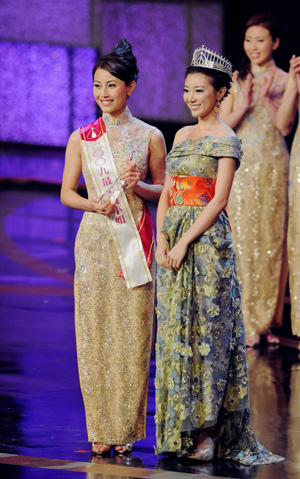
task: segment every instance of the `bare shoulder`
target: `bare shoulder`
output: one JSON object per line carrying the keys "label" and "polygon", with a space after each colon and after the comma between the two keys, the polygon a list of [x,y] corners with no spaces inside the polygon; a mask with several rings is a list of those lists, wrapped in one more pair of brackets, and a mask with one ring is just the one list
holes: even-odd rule
{"label": "bare shoulder", "polygon": [[285,86],[286,82],[287,84],[288,76],[289,76],[288,73],[280,68],[276,67],[274,79],[274,83],[276,83]]}
{"label": "bare shoulder", "polygon": [[155,128],[153,131],[152,136],[151,134],[150,142],[158,144],[164,143],[165,141],[163,134],[158,128]]}
{"label": "bare shoulder", "polygon": [[194,126],[189,125],[187,126],[186,126],[177,131],[177,132],[175,135],[173,145],[175,145],[184,141],[189,138],[190,133],[193,131],[194,127]]}
{"label": "bare shoulder", "polygon": [[237,70],[235,70],[232,74],[232,82],[234,82],[238,80],[239,75],[239,71]]}
{"label": "bare shoulder", "polygon": [[69,142],[74,143],[72,144],[79,143],[80,145],[80,133],[78,128],[77,130],[73,131],[70,136],[69,138]]}
{"label": "bare shoulder", "polygon": [[149,150],[151,154],[155,154],[156,155],[165,157],[166,155],[166,148],[165,141],[164,137],[162,133],[159,129],[155,128],[152,133],[150,138],[149,145]]}
{"label": "bare shoulder", "polygon": [[221,119],[223,118],[219,118],[220,126],[217,132],[216,137],[221,137],[228,136],[237,137],[236,133],[234,131],[226,122]]}
{"label": "bare shoulder", "polygon": [[284,78],[288,76],[288,72],[287,72],[284,70],[276,66],[275,74]]}
{"label": "bare shoulder", "polygon": [[81,139],[80,135],[79,130],[74,130],[76,131],[72,132],[69,138],[68,142],[67,149],[70,149],[80,151],[81,149]]}

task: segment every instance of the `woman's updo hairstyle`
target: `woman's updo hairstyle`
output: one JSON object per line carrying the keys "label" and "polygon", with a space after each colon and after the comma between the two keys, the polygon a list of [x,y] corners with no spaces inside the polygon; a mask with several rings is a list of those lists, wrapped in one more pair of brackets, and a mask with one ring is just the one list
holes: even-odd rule
{"label": "woman's updo hairstyle", "polygon": [[185,78],[190,74],[196,73],[200,73],[204,75],[209,77],[212,85],[216,91],[219,91],[222,87],[226,87],[226,92],[224,96],[223,96],[221,100],[228,95],[231,85],[231,79],[230,75],[224,72],[214,69],[204,67],[194,66],[189,66],[186,70],[185,74]]}
{"label": "woman's updo hairstyle", "polygon": [[97,69],[101,68],[107,71],[117,78],[125,82],[126,85],[128,85],[133,81],[137,82],[139,70],[137,66],[137,61],[135,57],[132,52],[132,48],[125,38],[122,38],[114,48],[111,52],[104,56],[100,57],[93,69],[93,79]]}

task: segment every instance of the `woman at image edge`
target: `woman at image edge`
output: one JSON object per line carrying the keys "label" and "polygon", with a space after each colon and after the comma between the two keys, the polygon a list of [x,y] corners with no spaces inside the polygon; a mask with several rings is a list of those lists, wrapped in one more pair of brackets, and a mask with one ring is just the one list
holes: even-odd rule
{"label": "woman at image edge", "polygon": [[[129,453],[132,448],[132,443],[145,437],[146,410],[151,351],[153,336],[153,281],[129,289],[120,273],[121,267],[115,243],[109,226],[115,215],[123,218],[120,203],[108,200],[101,201],[96,190],[97,181],[102,186],[111,180],[107,177],[109,161],[104,165],[97,158],[98,152],[102,154],[107,144],[103,145],[94,154],[86,154],[83,146],[93,147],[93,139],[97,138],[101,127],[94,128],[90,124],[72,133],[67,148],[61,195],[62,202],[68,206],[85,211],[76,239],[75,248],[76,271],[75,276],[75,314],[76,336],[80,383],[84,401],[89,439],[92,443],[92,451],[96,454],[108,453],[113,445],[116,453]],[[93,70],[94,97],[103,114],[104,123],[101,128],[105,129],[117,172],[125,183],[123,190],[137,226],[144,212],[144,200],[158,201],[164,180],[165,142],[159,130],[133,117],[127,106],[127,98],[134,92],[138,75],[136,59],[128,43],[123,38],[110,53],[100,59]],[[87,185],[88,199],[81,197],[76,190],[82,171]],[[153,184],[144,183],[149,168]],[[153,278],[155,267],[154,259],[149,266]],[[128,162],[133,151],[136,156],[135,162]],[[93,163],[95,175],[91,174],[90,163]]]}
{"label": "woman at image edge", "polygon": [[225,210],[235,171],[242,155],[240,141],[232,130],[221,121],[217,113],[220,103],[230,88],[231,74],[231,65],[226,59],[220,68],[220,57],[214,53],[215,63],[206,61],[209,54],[203,46],[194,52],[192,65],[187,69],[183,97],[193,117],[199,119],[196,125],[184,127],[176,133],[173,147],[167,157],[167,175],[157,212],[157,244],[156,257],[158,265],[157,300],[157,313],[158,325],[156,351],[157,370],[155,383],[156,391],[156,416],[157,455],[163,455],[171,453],[197,460],[207,461],[212,459],[220,442],[219,456],[248,464],[264,464],[283,460],[278,456],[273,455],[256,441],[250,425],[250,418],[245,340],[240,300],[240,294],[235,265],[235,257],[229,223]]}
{"label": "woman at image edge", "polygon": [[225,100],[221,110],[221,117],[236,133],[243,143],[243,161],[240,169],[235,176],[228,205],[228,212],[236,245],[238,275],[242,288],[242,302],[247,346],[252,347],[259,345],[262,335],[269,344],[278,344],[279,340],[269,328],[273,325],[281,326],[283,306],[287,276],[286,245],[288,195],[288,150],[281,132],[276,128],[276,113],[281,102],[288,74],[276,66],[272,55],[279,45],[279,28],[268,14],[259,14],[249,19],[245,27],[244,48],[246,56],[245,65],[234,75],[235,79],[230,94]]}
{"label": "woman at image edge", "polygon": [[[300,217],[299,213],[300,201],[300,123],[298,119],[298,124],[291,149],[289,179],[289,205],[288,228],[288,239],[287,243],[288,247],[289,279],[290,298],[291,304],[291,319],[292,333],[300,338],[300,244],[299,240],[300,232]],[[291,132],[298,107],[298,117],[300,110],[300,56],[293,55],[290,61],[290,68],[286,87],[281,104],[277,112],[276,122],[277,126],[285,135]]]}

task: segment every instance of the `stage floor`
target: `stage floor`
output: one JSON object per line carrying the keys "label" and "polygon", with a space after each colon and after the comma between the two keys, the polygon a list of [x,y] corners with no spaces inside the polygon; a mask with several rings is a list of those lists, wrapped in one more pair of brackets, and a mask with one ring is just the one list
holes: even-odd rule
{"label": "stage floor", "polygon": [[152,452],[155,441],[154,410],[154,378],[155,364],[152,360],[147,421],[147,438],[135,444],[132,454],[125,456],[92,457],[86,435],[84,409],[78,379],[73,316],[73,243],[82,213],[64,207],[60,202],[58,188],[47,186],[10,185],[2,184],[0,194],[0,222],[1,226],[0,247],[1,266],[0,285],[0,409],[1,413],[0,450],[0,479],[62,479],[175,478],[186,478],[194,475],[198,478],[218,477],[272,479],[300,479],[300,362],[299,349],[285,346],[272,348],[263,345],[258,349],[248,352],[252,422],[257,438],[265,447],[287,459],[276,465],[242,467],[230,461],[215,460],[208,463],[191,463],[160,461]]}

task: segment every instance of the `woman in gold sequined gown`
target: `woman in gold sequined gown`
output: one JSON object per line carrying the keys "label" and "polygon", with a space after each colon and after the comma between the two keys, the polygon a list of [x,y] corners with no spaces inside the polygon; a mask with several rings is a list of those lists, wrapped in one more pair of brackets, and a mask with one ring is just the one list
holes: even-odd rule
{"label": "woman in gold sequined gown", "polygon": [[[125,453],[131,450],[132,443],[145,437],[146,410],[150,361],[153,337],[153,281],[131,289],[127,288],[124,279],[119,277],[120,264],[114,240],[108,225],[108,217],[115,211],[115,204],[109,201],[103,204],[99,201],[82,146],[79,130],[75,130],[70,137],[67,148],[61,195],[62,202],[68,206],[85,211],[76,237],[75,250],[76,271],[75,276],[75,320],[78,361],[80,381],[85,407],[88,436],[94,454],[109,452],[113,444],[116,453]],[[159,130],[133,117],[127,106],[127,99],[135,88],[138,75],[136,60],[128,43],[123,38],[113,51],[99,60],[94,69],[94,97],[102,112],[108,138],[117,170],[127,185],[124,189],[134,220],[138,224],[142,215],[144,200],[157,201],[161,193],[164,176],[165,142]],[[76,192],[81,172],[85,179],[88,195],[87,200]],[[138,164],[125,162],[133,150],[139,158]],[[149,168],[153,184],[144,183]],[[150,269],[153,277],[155,266],[153,260]]]}
{"label": "woman in gold sequined gown", "polygon": [[[300,244],[299,240],[300,236],[300,217],[299,213],[300,203],[300,121],[298,125],[291,149],[290,164],[289,189],[289,205],[288,228],[288,243],[289,285],[290,290],[291,310],[291,317],[292,333],[300,338]],[[293,55],[290,61],[290,68],[288,80],[281,104],[277,113],[277,126],[287,134],[291,132],[295,118],[298,105],[298,112],[300,112],[300,56]]]}
{"label": "woman in gold sequined gown", "polygon": [[235,176],[228,206],[228,212],[236,245],[238,275],[242,285],[242,303],[246,334],[246,344],[251,347],[260,343],[260,335],[264,335],[269,343],[275,343],[279,340],[271,333],[270,325],[281,324],[282,310],[287,276],[286,249],[288,170],[288,150],[282,134],[276,127],[276,113],[281,101],[287,79],[287,73],[276,67],[271,53],[279,46],[279,35],[275,25],[267,15],[261,14],[253,17],[247,22],[245,30],[244,48],[247,58],[245,67],[236,72],[231,93],[222,106],[221,117],[235,130],[243,145],[244,157],[241,167]]}

